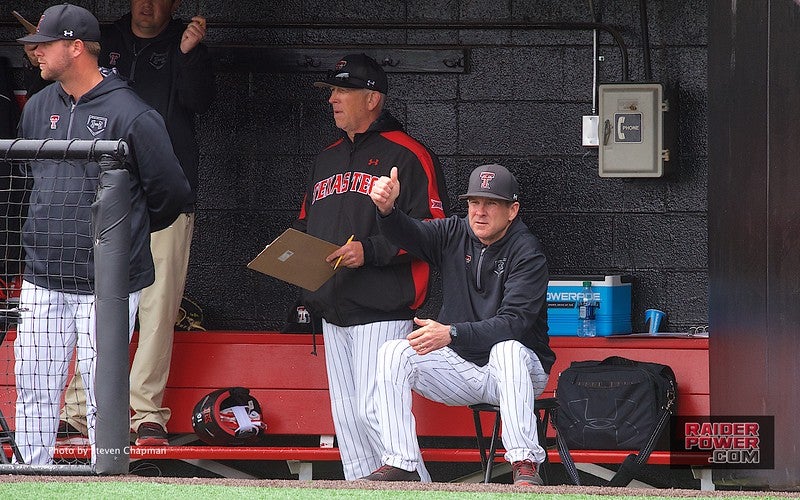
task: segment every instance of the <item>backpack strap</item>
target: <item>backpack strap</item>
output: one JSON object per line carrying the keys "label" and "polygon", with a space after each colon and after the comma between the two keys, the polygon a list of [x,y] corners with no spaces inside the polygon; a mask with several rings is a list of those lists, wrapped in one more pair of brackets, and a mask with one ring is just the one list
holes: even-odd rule
{"label": "backpack strap", "polygon": [[577,469],[573,460],[566,442],[556,427],[556,438],[559,455],[561,459],[562,464],[565,468],[568,476],[571,480],[573,484],[579,486],[581,484]]}
{"label": "backpack strap", "polygon": [[645,445],[637,454],[632,454],[628,455],[612,478],[609,482],[609,486],[624,487],[628,485],[639,471],[646,463],[666,425],[672,412],[674,400],[670,400],[669,404],[662,411],[659,419]]}

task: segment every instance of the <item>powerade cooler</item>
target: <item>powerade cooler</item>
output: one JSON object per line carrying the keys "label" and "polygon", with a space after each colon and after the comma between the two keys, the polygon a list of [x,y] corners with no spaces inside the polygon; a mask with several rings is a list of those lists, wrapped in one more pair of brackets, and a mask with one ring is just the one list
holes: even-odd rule
{"label": "powerade cooler", "polygon": [[632,332],[632,322],[631,318],[632,306],[631,290],[632,286],[627,277],[615,275],[611,276],[588,276],[584,277],[576,276],[563,277],[555,276],[549,281],[547,292],[549,336],[576,336],[578,321],[578,313],[577,304],[582,296],[582,281],[591,281],[594,298],[599,302],[599,307],[596,313],[596,326],[597,336],[607,336],[613,334],[623,334]]}

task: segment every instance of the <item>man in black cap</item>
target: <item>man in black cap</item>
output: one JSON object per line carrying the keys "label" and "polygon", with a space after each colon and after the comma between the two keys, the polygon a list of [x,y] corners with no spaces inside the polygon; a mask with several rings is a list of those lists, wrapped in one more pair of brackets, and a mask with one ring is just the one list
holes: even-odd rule
{"label": "man in black cap", "polygon": [[492,164],[477,167],[470,176],[468,192],[458,198],[467,200],[468,216],[426,221],[413,220],[397,208],[396,202],[402,194],[396,170],[374,182],[371,197],[378,210],[376,218],[382,233],[388,240],[439,269],[443,282],[443,304],[437,320],[413,318],[418,328],[405,339],[388,341],[379,349],[377,375],[377,401],[384,451],[383,466],[364,479],[382,481],[417,480],[419,449],[411,408],[411,390],[430,399],[453,406],[487,403],[499,405],[503,423],[503,443],[507,451],[504,458],[512,464],[514,485],[530,486],[543,484],[537,470],[546,453],[538,443],[534,401],[544,390],[555,356],[549,345],[546,296],[548,277],[546,260],[538,240],[519,218],[518,182],[504,166]]}
{"label": "man in black cap", "polygon": [[[52,464],[60,403],[71,358],[77,344],[77,364],[86,391],[89,440],[93,447],[96,407],[94,397],[96,334],[94,296],[94,265],[92,244],[91,211],[101,167],[94,161],[31,160],[23,172],[32,183],[28,215],[22,232],[26,260],[20,299],[20,316],[15,344],[15,372],[17,387],[16,442],[26,464]],[[35,33],[19,39],[21,43],[36,44],[35,54],[43,78],[55,81],[31,97],[24,107],[19,128],[20,138],[66,140],[125,140],[129,146],[128,165],[131,203],[130,207],[129,324],[131,335],[141,290],[155,281],[149,233],[170,226],[193,194],[174,152],[162,116],[137,96],[129,86],[114,73],[99,69],[100,31],[98,20],[86,9],[65,3],[44,10]]]}
{"label": "man in black cap", "polygon": [[[139,326],[138,345],[131,364],[130,376],[131,428],[136,434],[136,445],[168,445],[167,425],[172,411],[162,404],[169,374],[176,318],[184,291],[195,220],[195,199],[199,183],[199,149],[195,135],[195,117],[209,110],[215,94],[214,76],[211,57],[206,46],[201,42],[206,34],[206,18],[196,15],[187,23],[174,17],[181,0],[130,0],[130,12],[102,29],[100,64],[104,67],[115,68],[141,98],[160,113],[165,121],[173,147],[194,194],[173,224],[151,235],[151,246],[156,272],[155,282],[142,292],[138,314]],[[76,376],[67,388],[59,431],[60,443],[80,443],[80,435],[86,428],[80,378]]]}
{"label": "man in black cap", "polygon": [[[395,167],[407,188],[397,202],[398,209],[417,219],[443,218],[449,208],[444,179],[438,160],[427,148],[404,132],[402,126],[384,107],[388,85],[387,76],[377,62],[363,54],[350,54],[341,59],[325,79],[314,84],[331,90],[329,99],[335,123],[342,136],[319,154],[312,169],[299,216],[293,225],[296,229],[343,246],[326,258],[331,266],[343,268],[315,292],[305,292],[302,301],[314,315],[323,318],[323,330],[332,412],[345,478],[349,480],[363,477],[380,465],[382,447],[373,399],[375,395],[374,373],[377,350],[386,340],[406,337],[413,327],[411,319],[426,298],[430,277],[428,265],[411,257],[379,233],[369,193],[373,182]],[[427,471],[421,470],[423,477],[428,478]]]}

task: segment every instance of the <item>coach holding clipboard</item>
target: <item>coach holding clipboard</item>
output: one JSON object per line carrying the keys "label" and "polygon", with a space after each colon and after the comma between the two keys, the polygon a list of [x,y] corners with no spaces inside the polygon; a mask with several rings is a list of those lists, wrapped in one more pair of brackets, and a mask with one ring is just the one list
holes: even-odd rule
{"label": "coach holding clipboard", "polygon": [[[413,328],[412,317],[428,295],[430,267],[390,243],[379,233],[369,192],[375,179],[388,175],[393,165],[398,167],[399,175],[407,189],[397,201],[397,208],[417,219],[444,218],[449,206],[443,175],[437,157],[422,144],[405,133],[402,126],[384,107],[388,86],[387,76],[379,63],[364,54],[350,54],[339,60],[326,78],[314,84],[329,90],[328,101],[341,136],[318,155],[311,171],[299,217],[292,226],[296,229],[341,246],[326,258],[332,267],[339,261],[337,273],[316,291],[303,291],[303,303],[314,315],[323,318],[323,331],[332,413],[346,480],[354,480],[367,475],[380,465],[382,449],[377,419],[372,402],[375,393],[374,368],[378,348],[387,340],[407,337]],[[424,468],[420,472],[423,479],[430,480]],[[352,234],[352,241],[345,243]]]}

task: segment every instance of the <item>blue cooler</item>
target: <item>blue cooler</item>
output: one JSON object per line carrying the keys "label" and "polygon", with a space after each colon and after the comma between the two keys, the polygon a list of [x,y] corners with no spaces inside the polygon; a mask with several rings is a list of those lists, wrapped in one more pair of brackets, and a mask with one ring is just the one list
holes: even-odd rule
{"label": "blue cooler", "polygon": [[627,277],[614,275],[610,276],[562,277],[555,276],[549,281],[547,292],[549,335],[554,336],[576,336],[578,321],[578,314],[577,303],[582,295],[582,281],[591,281],[592,289],[599,306],[596,316],[596,324],[597,336],[607,336],[613,334],[632,333],[632,296],[631,292],[632,286]]}

